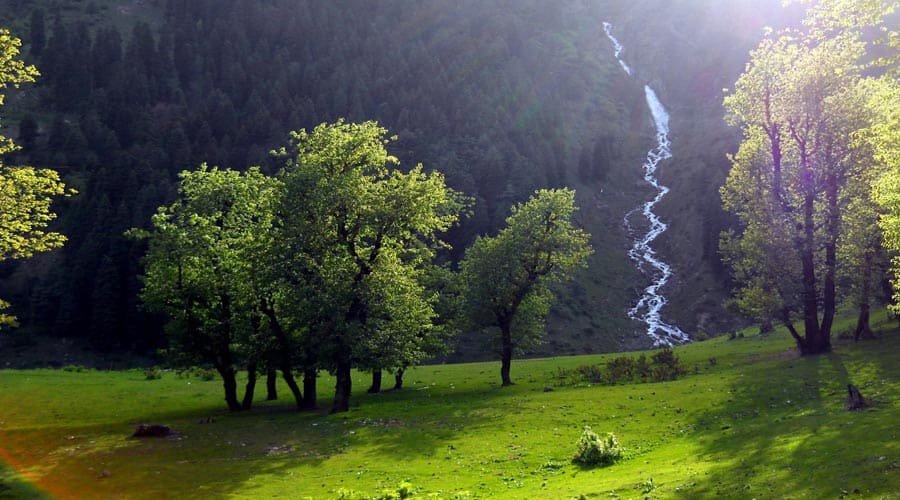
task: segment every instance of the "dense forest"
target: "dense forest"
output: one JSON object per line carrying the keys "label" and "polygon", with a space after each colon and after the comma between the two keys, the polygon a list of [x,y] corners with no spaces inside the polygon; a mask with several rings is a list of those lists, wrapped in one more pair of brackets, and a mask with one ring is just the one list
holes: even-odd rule
{"label": "dense forest", "polygon": [[[685,330],[704,335],[734,325],[737,318],[724,310],[729,280],[718,254],[718,234],[731,223],[720,207],[717,191],[727,172],[726,152],[735,150],[739,136],[721,126],[721,90],[740,70],[746,49],[754,44],[763,24],[784,22],[772,14],[775,3],[739,2],[729,8],[688,1],[664,7],[680,14],[676,21],[660,14],[654,1],[602,9],[590,2],[572,1],[557,5],[539,1],[479,2],[386,2],[188,1],[62,1],[28,2],[5,0],[2,21],[23,36],[25,58],[43,73],[37,84],[11,94],[4,123],[8,132],[22,147],[8,161],[55,168],[79,194],[57,202],[58,228],[70,238],[64,249],[27,261],[3,264],[3,296],[11,299],[24,333],[83,338],[99,349],[148,351],[162,346],[161,319],[142,309],[138,296],[144,243],[123,236],[130,227],[146,227],[155,208],[174,199],[177,173],[203,163],[239,169],[255,165],[272,174],[276,167],[269,151],[285,142],[288,132],[344,117],[348,121],[377,120],[399,138],[391,147],[406,169],[418,162],[445,175],[449,186],[474,198],[473,211],[446,237],[451,247],[439,259],[454,264],[476,236],[498,230],[513,203],[525,200],[536,188],[570,186],[578,189],[579,224],[593,234],[594,256],[553,309],[547,344],[533,348],[534,353],[594,352],[647,345],[639,324],[624,315],[646,283],[624,254],[629,240],[621,220],[646,194],[637,185],[639,160],[651,138],[651,127],[640,86],[620,72],[600,28],[606,18],[619,22],[640,79],[662,83],[662,98],[675,108],[674,147],[677,162],[661,174],[674,191],[661,208],[673,227],[658,245],[675,266],[670,314]],[[729,12],[746,20],[742,30],[711,29],[711,20]],[[456,356],[471,358],[483,350],[476,341],[463,339]],[[666,64],[661,45],[685,56],[678,67]],[[647,46],[654,36],[666,39],[666,44]]]}
{"label": "dense forest", "polygon": [[[399,137],[392,153],[443,171],[451,186],[476,198],[473,215],[449,237],[455,249],[462,249],[476,235],[499,227],[513,202],[525,199],[535,188],[567,185],[575,178],[600,179],[614,156],[612,136],[619,135],[622,96],[634,89],[610,89],[596,41],[596,25],[573,4],[564,10],[537,2],[484,6],[477,2],[455,6],[396,2],[381,4],[375,9],[362,3],[170,1],[124,6],[49,1],[42,10],[30,2],[4,10],[22,21],[28,59],[43,71],[39,84],[17,95],[7,123],[22,148],[13,161],[56,167],[80,193],[59,206],[61,231],[72,236],[65,250],[17,270],[11,294],[22,322],[35,330],[63,336],[88,336],[97,347],[137,349],[159,346],[159,322],[137,306],[139,259],[145,249],[122,236],[127,228],[146,225],[155,207],[173,198],[175,173],[202,163],[240,168],[272,165],[268,154],[289,132],[341,117],[351,120],[376,119]],[[158,14],[137,17],[126,30],[101,23],[111,9],[131,9]]]}

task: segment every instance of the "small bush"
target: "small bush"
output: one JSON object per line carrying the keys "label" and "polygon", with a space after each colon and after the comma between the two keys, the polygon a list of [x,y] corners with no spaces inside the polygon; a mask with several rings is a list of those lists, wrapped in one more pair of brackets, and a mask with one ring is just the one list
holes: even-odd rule
{"label": "small bush", "polygon": [[74,372],[79,373],[83,372],[87,370],[84,366],[78,365],[67,365],[62,368],[63,371],[70,372]]}
{"label": "small bush", "polygon": [[636,363],[633,359],[627,356],[622,356],[611,360],[607,364],[607,377],[610,384],[615,384],[621,381],[629,381],[634,377]]}
{"label": "small bush", "polygon": [[651,378],[652,372],[652,368],[645,354],[641,354],[638,358],[635,364],[634,370],[637,377],[639,377],[642,382],[646,382]]}
{"label": "small bush", "polygon": [[637,485],[637,489],[639,489],[643,494],[648,495],[654,491],[655,487],[654,483],[651,477],[646,480],[642,482]]}
{"label": "small bush", "polygon": [[672,349],[667,347],[656,353],[652,356],[653,370],[652,378],[655,382],[675,380],[680,376],[686,373],[677,356]]}
{"label": "small bush", "polygon": [[207,381],[215,380],[217,375],[215,370],[208,368],[194,366],[192,367],[179,370],[175,373],[177,378],[183,378],[196,377],[202,380]]}
{"label": "small bush", "polygon": [[[582,365],[572,369],[566,369],[558,368],[554,375],[557,385],[562,386],[586,383],[596,384],[615,385],[621,383],[635,383],[669,381],[674,380],[687,373],[687,369],[681,364],[677,356],[671,348],[667,347],[655,353],[649,359],[645,353],[636,358],[625,356],[616,357],[608,361],[604,371],[601,365]],[[711,366],[716,362],[711,361]]]}
{"label": "small bush", "polygon": [[587,466],[609,465],[619,460],[622,455],[622,450],[617,439],[612,433],[608,433],[602,438],[586,425],[582,434],[577,443],[577,450],[572,462]]}
{"label": "small bush", "polygon": [[144,369],[145,380],[159,380],[162,376],[162,372],[160,368],[156,366],[151,366],[153,367],[148,367]]}
{"label": "small bush", "polygon": [[576,368],[577,374],[585,381],[591,383],[602,383],[604,378],[600,366],[596,365],[583,365]]}

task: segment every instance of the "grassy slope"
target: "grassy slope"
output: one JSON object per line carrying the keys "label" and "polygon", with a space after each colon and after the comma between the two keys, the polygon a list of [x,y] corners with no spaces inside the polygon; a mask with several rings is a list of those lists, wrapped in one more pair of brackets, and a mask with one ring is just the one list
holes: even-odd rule
{"label": "grassy slope", "polygon": [[[364,374],[355,381],[357,407],[345,415],[296,414],[281,400],[246,414],[228,415],[221,410],[219,383],[179,378],[168,372],[158,381],[145,381],[141,372],[0,371],[0,444],[4,460],[51,495],[74,498],[107,497],[169,498],[233,495],[239,497],[334,497],[341,487],[371,494],[408,480],[423,493],[467,491],[478,497],[641,496],[651,479],[653,497],[710,496],[777,498],[833,498],[858,489],[863,496],[896,498],[900,489],[900,443],[898,439],[900,366],[896,361],[900,338],[895,330],[867,343],[838,342],[834,354],[808,359],[797,358],[786,335],[712,340],[678,349],[683,361],[700,372],[671,383],[559,388],[544,393],[559,368],[603,361],[603,355],[521,361],[513,364],[516,387],[499,389],[495,363],[419,367],[407,373],[408,390],[372,396],[360,394],[366,386]],[[583,424],[616,433],[627,450],[626,459],[610,468],[582,469],[568,462]],[[125,440],[136,422],[165,422],[182,434],[177,440]],[[853,413],[843,411],[844,385],[850,380],[859,385],[864,395],[878,402],[874,409]],[[876,319],[879,329],[887,328],[883,314]],[[198,423],[211,415],[213,423]]]}

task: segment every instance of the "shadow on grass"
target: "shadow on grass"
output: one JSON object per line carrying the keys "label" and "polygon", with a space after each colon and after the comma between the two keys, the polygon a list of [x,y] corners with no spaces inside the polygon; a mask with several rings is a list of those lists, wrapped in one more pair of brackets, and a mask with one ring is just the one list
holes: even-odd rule
{"label": "shadow on grass", "polygon": [[[327,408],[313,412],[297,412],[285,401],[259,404],[253,411],[232,414],[204,403],[181,411],[154,411],[150,407],[142,421],[168,424],[177,434],[172,438],[128,439],[137,421],[132,417],[123,421],[84,425],[22,426],[15,429],[0,429],[0,447],[20,464],[31,481],[54,496],[64,498],[132,496],[156,498],[220,497],[254,488],[263,477],[286,478],[301,468],[306,474],[347,453],[361,454],[386,462],[416,457],[439,456],[456,433],[503,415],[495,400],[516,394],[502,389],[473,389],[448,392],[408,389],[376,395],[353,395],[357,405],[347,414],[327,415]],[[305,484],[316,477],[307,477],[292,485],[300,495]],[[331,476],[349,472],[337,466],[324,472]]]}
{"label": "shadow on grass", "polygon": [[[812,357],[780,357],[744,367],[730,387],[730,397],[721,405],[699,416],[697,420],[698,437],[705,460],[712,464],[707,474],[680,485],[677,491],[682,497],[737,496],[836,498],[848,494],[860,494],[868,497],[895,494],[900,487],[897,427],[895,403],[883,399],[898,387],[898,369],[893,354],[900,346],[900,335],[882,333],[878,342],[838,344],[834,353]],[[882,401],[872,409],[850,413],[844,409],[847,383],[858,384],[865,395],[867,388],[875,389]]]}

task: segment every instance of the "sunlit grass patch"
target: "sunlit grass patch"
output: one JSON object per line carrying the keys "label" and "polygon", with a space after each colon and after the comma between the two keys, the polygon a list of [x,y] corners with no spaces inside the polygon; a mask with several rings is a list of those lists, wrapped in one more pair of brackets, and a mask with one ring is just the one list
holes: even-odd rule
{"label": "sunlit grass patch", "polygon": [[[585,365],[603,365],[617,355],[518,360],[513,363],[514,387],[500,388],[496,363],[424,366],[408,370],[405,390],[365,395],[368,374],[354,374],[354,406],[348,414],[326,415],[332,378],[320,378],[322,412],[296,413],[287,399],[273,402],[257,401],[255,410],[235,415],[224,411],[220,383],[163,371],[159,380],[147,380],[141,370],[121,372],[42,370],[0,372],[0,446],[26,478],[57,496],[76,498],[121,496],[134,498],[233,497],[336,498],[341,490],[374,496],[408,482],[417,496],[499,498],[595,496],[650,497],[836,497],[857,490],[865,497],[890,497],[900,490],[897,401],[900,390],[900,371],[893,354],[900,346],[900,336],[881,332],[876,342],[837,342],[834,354],[807,359],[792,354],[792,342],[783,332],[761,337],[747,330],[743,337],[715,339],[675,349],[687,372],[676,381],[614,385],[555,385],[555,373]],[[586,424],[602,435],[612,431],[622,445],[622,458],[611,466],[587,470],[571,462],[579,435]],[[128,439],[137,423],[164,423],[177,433],[170,439]],[[846,383],[855,383],[874,406],[858,413],[844,410]],[[19,479],[14,496],[27,497],[30,491]]]}

